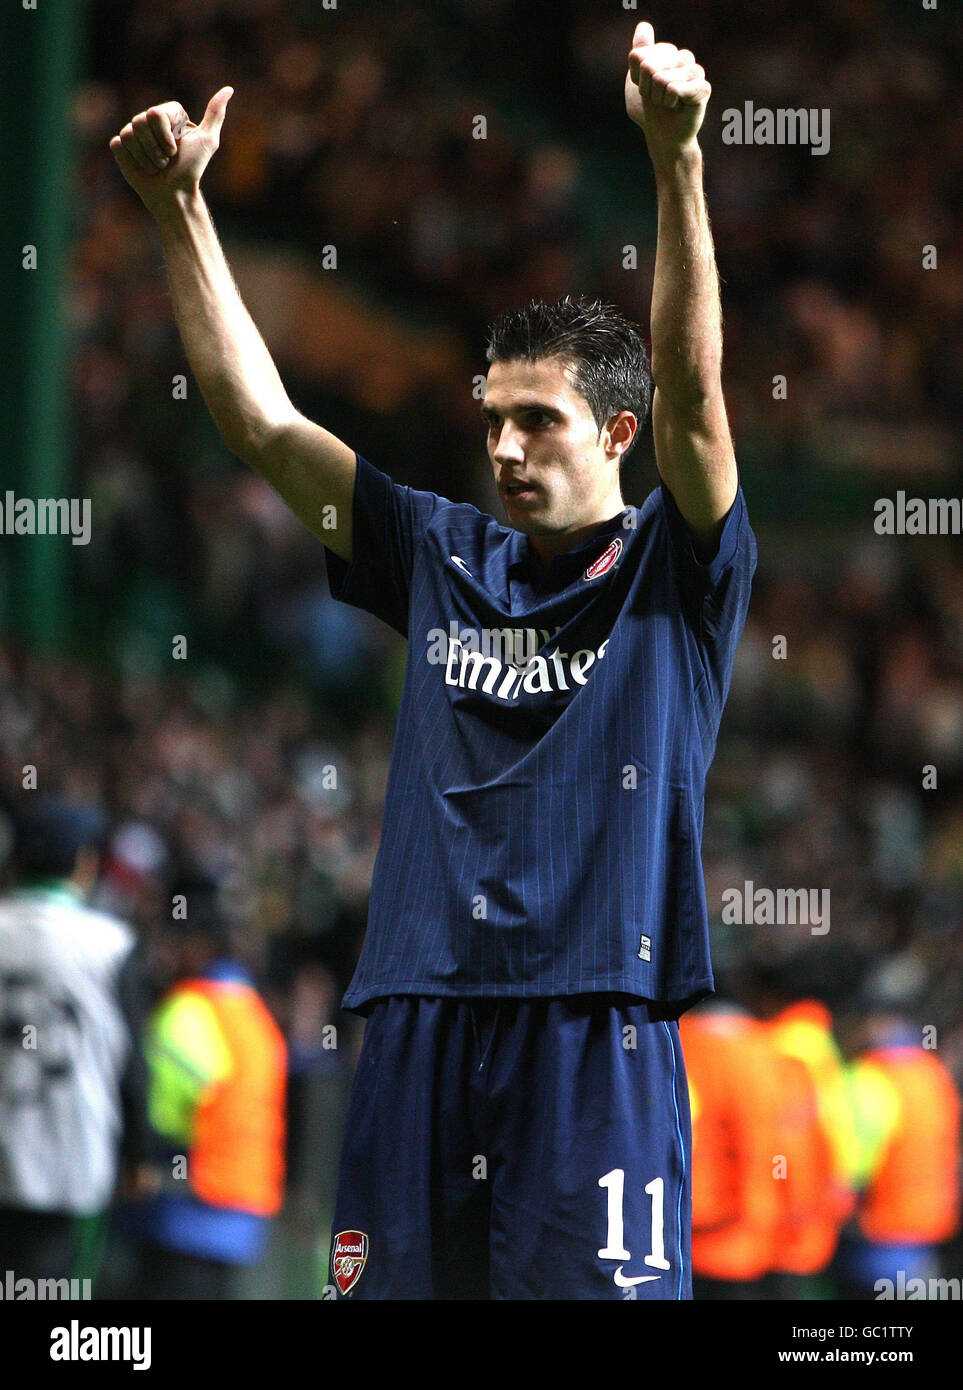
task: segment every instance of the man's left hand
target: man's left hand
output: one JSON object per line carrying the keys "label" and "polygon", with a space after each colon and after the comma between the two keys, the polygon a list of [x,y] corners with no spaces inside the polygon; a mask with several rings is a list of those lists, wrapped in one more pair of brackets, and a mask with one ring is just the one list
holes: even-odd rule
{"label": "man's left hand", "polygon": [[652,23],[644,22],[636,25],[625,84],[626,109],[629,116],[643,131],[653,163],[672,159],[689,149],[697,147],[697,138],[711,91],[702,66],[696,63],[692,52],[664,42],[656,43]]}

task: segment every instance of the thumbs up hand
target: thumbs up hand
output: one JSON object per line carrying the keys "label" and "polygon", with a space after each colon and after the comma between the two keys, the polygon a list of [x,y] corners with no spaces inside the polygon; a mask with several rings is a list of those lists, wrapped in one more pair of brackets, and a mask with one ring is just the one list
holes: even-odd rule
{"label": "thumbs up hand", "polygon": [[217,149],[228,103],[234,88],[224,87],[212,96],[200,124],[193,123],[180,103],[173,101],[151,107],[135,116],[110,142],[110,148],[124,177],[153,214],[180,191],[195,192],[208,162]]}
{"label": "thumbs up hand", "polygon": [[627,114],[644,132],[651,157],[655,163],[671,158],[696,143],[711,91],[702,66],[696,63],[692,51],[664,42],[656,43],[653,26],[646,21],[636,27],[628,59],[625,92]]}

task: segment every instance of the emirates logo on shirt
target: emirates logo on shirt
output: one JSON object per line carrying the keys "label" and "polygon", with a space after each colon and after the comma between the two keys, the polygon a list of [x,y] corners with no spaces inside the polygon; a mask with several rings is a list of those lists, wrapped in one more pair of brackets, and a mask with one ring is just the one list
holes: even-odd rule
{"label": "emirates logo on shirt", "polygon": [[[596,651],[584,647],[574,652],[561,651],[557,646],[550,652],[534,654],[522,665],[491,655],[485,655],[477,649],[477,640],[467,644],[463,639],[476,636],[465,631],[459,638],[447,641],[447,658],[445,666],[445,683],[460,689],[494,695],[499,700],[513,702],[525,695],[545,694],[572,691],[587,684],[589,669],[604,657],[610,639],[606,639]],[[510,644],[508,650],[516,657],[518,648]]]}
{"label": "emirates logo on shirt", "polygon": [[582,577],[584,581],[590,581],[600,577],[612,569],[616,564],[621,554],[623,543],[621,538],[615,538],[595,561],[587,568]]}

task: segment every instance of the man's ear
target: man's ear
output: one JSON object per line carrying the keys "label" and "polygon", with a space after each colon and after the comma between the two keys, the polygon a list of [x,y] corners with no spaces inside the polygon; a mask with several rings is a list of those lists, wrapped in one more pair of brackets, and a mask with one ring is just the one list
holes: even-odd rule
{"label": "man's ear", "polygon": [[634,413],[628,410],[623,410],[612,417],[607,423],[606,429],[608,436],[610,450],[620,454],[620,464],[634,441],[638,428],[638,420]]}

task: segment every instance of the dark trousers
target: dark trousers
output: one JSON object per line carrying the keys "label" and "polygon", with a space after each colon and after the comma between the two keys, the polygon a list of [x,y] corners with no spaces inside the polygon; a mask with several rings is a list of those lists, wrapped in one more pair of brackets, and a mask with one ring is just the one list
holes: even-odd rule
{"label": "dark trousers", "polygon": [[72,1272],[77,1251],[76,1220],[72,1215],[0,1206],[0,1278],[8,1269],[17,1276],[34,1279],[47,1278],[69,1278]]}

